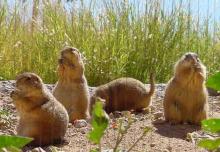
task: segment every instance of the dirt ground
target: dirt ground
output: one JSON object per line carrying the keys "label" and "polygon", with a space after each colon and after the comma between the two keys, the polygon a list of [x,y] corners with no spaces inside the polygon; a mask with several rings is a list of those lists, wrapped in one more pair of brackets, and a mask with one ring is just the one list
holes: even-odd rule
{"label": "dirt ground", "polygon": [[[154,130],[148,133],[147,133],[145,137],[136,145],[132,151],[145,152],[202,152],[207,151],[196,146],[196,140],[192,140],[191,138],[187,138],[188,133],[194,133],[190,135],[201,138],[207,135],[202,132],[199,127],[186,124],[182,125],[178,125],[172,126],[167,123],[163,123],[163,112],[162,101],[164,94],[165,84],[158,84],[156,93],[152,103],[150,112],[145,111],[141,113],[136,114],[132,114],[132,116],[135,122],[134,122],[126,135],[119,146],[122,151],[126,151],[135,141],[142,133],[145,126],[151,126]],[[14,81],[0,81],[0,107],[2,111],[4,117],[0,118],[0,134],[8,134],[12,135],[16,134],[15,128],[18,119],[17,115],[16,110],[8,94],[13,90],[14,86]],[[88,141],[87,137],[87,133],[91,130],[91,126],[89,124],[87,127],[77,128],[70,123],[68,129],[66,136],[66,142],[61,145],[55,145],[56,151],[73,152],[89,152],[91,148],[96,146]],[[117,136],[117,129],[115,129],[115,124],[114,122],[125,117],[123,113],[118,112],[111,115],[110,125],[105,135],[102,140],[103,150],[110,152],[110,150],[115,144]],[[209,96],[209,101],[210,109],[209,113],[210,117],[220,117],[220,96],[214,97]],[[48,85],[48,87],[51,91],[53,85]],[[51,151],[44,147],[45,151]],[[93,90],[91,87],[91,92]]]}

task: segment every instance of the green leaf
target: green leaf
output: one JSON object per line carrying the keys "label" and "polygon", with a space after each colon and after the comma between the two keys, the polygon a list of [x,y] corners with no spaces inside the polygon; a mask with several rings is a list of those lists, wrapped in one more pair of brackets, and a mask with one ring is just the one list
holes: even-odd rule
{"label": "green leaf", "polygon": [[206,86],[216,90],[219,91],[220,91],[220,72],[217,73],[213,75],[214,76],[209,77],[206,83]]}
{"label": "green leaf", "polygon": [[214,140],[210,139],[206,139],[199,141],[198,145],[201,147],[202,147],[209,150],[214,150],[220,147],[220,138]]}
{"label": "green leaf", "polygon": [[21,148],[25,146],[27,144],[33,140],[32,138],[23,137],[17,136],[13,136],[1,135],[0,138],[0,149],[4,147],[12,147]]}
{"label": "green leaf", "polygon": [[220,119],[214,118],[206,120],[204,120],[202,122],[202,128],[207,131],[214,133],[216,133],[220,132]]}
{"label": "green leaf", "polygon": [[91,141],[95,143],[95,144],[99,144],[101,139],[104,134],[104,132],[108,126],[109,122],[108,116],[107,115],[103,109],[103,106],[101,101],[99,100],[97,100],[93,109],[92,116],[92,131],[89,132],[88,137],[90,140]]}

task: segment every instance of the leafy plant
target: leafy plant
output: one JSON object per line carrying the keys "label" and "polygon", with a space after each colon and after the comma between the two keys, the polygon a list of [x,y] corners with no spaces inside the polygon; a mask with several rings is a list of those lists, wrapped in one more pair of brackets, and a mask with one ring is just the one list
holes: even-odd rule
{"label": "leafy plant", "polygon": [[[103,105],[101,101],[98,98],[94,106],[92,113],[92,129],[89,133],[88,136],[89,140],[96,144],[99,144],[99,149],[101,152],[101,146],[100,142],[102,137],[103,136],[105,131],[108,126],[109,122],[109,119],[107,115],[103,109]],[[97,150],[93,150],[91,151],[95,151]]]}
{"label": "leafy plant", "polygon": [[214,150],[219,148],[220,142],[220,138],[216,138],[218,139],[204,139],[199,142],[199,146],[203,147],[209,150]]}
{"label": "leafy plant", "polygon": [[206,131],[214,133],[216,133],[220,132],[220,119],[212,118],[214,119],[204,120],[202,123],[202,128]]}
{"label": "leafy plant", "polygon": [[33,139],[31,138],[16,136],[1,135],[0,138],[0,152],[3,151],[5,150],[3,149],[6,149],[13,152],[22,151],[19,149],[23,147],[27,144],[30,143]]}
{"label": "leafy plant", "polygon": [[[94,143],[99,145],[99,147],[95,149],[93,149],[89,152],[101,152],[102,150],[101,139],[104,135],[109,123],[109,119],[103,108],[102,102],[98,99],[97,100],[94,106],[92,114],[92,130],[88,135],[89,140]],[[114,145],[113,149],[110,150],[114,152],[119,152],[119,146],[122,141],[124,137],[127,133],[131,126],[133,122],[133,121],[130,115],[128,115],[126,119],[126,121],[122,119],[119,119],[118,124],[118,134],[115,145]],[[145,127],[143,132],[137,140],[128,148],[127,152],[130,152],[136,145],[139,141],[143,139],[143,137],[152,129],[149,127]]]}
{"label": "leafy plant", "polygon": [[220,72],[217,73],[209,78],[206,83],[206,86],[214,89],[220,91]]}
{"label": "leafy plant", "polygon": [[[124,137],[127,133],[131,126],[133,122],[132,118],[129,115],[128,118],[128,124],[127,122],[124,126],[123,123],[122,119],[119,120],[118,137],[117,135],[116,143],[113,149],[113,152],[117,152],[119,151],[118,147],[122,141]],[[126,152],[130,152],[136,145],[139,141],[143,139],[143,138],[151,129],[151,127],[148,127],[148,126],[144,128],[142,135],[139,136],[136,140],[126,151]]]}
{"label": "leafy plant", "polygon": [[[202,129],[213,134],[218,134],[215,136],[217,136],[216,138],[208,139],[204,139],[200,141],[199,141],[198,145],[211,151],[216,151],[220,150],[220,119],[214,118],[206,120],[204,120],[202,122]],[[206,83],[208,87],[215,89],[219,91],[220,91],[220,72],[217,73],[209,78]]]}
{"label": "leafy plant", "polygon": [[219,135],[220,131],[220,119],[210,119],[206,120],[203,120],[202,122],[202,126],[203,130],[204,130],[211,133],[217,133],[218,137],[217,138],[209,139],[204,139],[200,141],[198,145],[205,148],[209,150],[215,150],[220,148],[220,139]]}

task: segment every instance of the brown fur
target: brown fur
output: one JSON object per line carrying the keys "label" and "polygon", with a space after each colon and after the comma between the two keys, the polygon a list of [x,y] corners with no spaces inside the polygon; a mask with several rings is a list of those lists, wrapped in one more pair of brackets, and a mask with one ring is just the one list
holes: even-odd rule
{"label": "brown fur", "polygon": [[60,57],[59,62],[58,71],[59,79],[54,89],[53,93],[56,98],[64,105],[68,112],[70,119],[71,122],[73,122],[77,119],[84,119],[89,118],[89,114],[88,110],[89,104],[89,93],[88,88],[87,81],[84,75],[84,66],[81,55],[77,49],[75,48],[69,47],[65,47],[61,52],[61,59]]}
{"label": "brown fur", "polygon": [[187,122],[194,124],[199,124],[202,120],[207,118],[208,105],[207,102],[208,98],[208,94],[205,85],[206,73],[206,69],[199,59],[195,53],[187,53],[175,64],[175,70],[174,77],[169,81],[165,92],[164,105],[164,111],[165,119],[171,123],[174,124],[180,123]]}
{"label": "brown fur", "polygon": [[155,89],[153,77],[151,74],[151,83],[150,90],[146,89],[146,88],[143,83],[135,79],[131,78],[120,78],[112,81],[106,84],[100,86],[96,88],[95,92],[91,99],[90,112],[91,114],[93,104],[95,103],[97,97],[104,99],[105,105],[104,103],[104,107],[107,113],[109,113],[115,111],[133,110],[140,111],[144,108],[148,107],[151,101],[151,98],[154,92]]}
{"label": "brown fur", "polygon": [[15,90],[11,93],[11,97],[15,106],[20,117],[18,126],[17,127],[17,131],[18,135],[22,136],[31,137],[35,139],[30,145],[38,146],[42,146],[57,143],[63,139],[67,129],[69,119],[67,112],[63,106],[58,102],[44,85],[40,77],[35,74],[31,73],[25,73],[17,76],[16,86]]}

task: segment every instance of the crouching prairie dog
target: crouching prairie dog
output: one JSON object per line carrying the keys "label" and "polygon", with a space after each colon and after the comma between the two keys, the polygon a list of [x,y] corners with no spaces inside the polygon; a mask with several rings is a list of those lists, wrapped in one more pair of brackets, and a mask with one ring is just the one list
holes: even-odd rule
{"label": "crouching prairie dog", "polygon": [[63,105],[58,102],[44,85],[40,77],[33,73],[24,73],[17,76],[16,83],[16,87],[14,91],[12,91],[10,95],[20,117],[19,122],[17,128],[17,134],[21,136],[32,137],[34,140],[29,145],[36,146],[42,146],[52,144],[60,143],[63,139],[66,132],[69,120],[68,114]]}
{"label": "crouching prairie dog", "polygon": [[197,54],[189,52],[182,56],[180,60],[176,62],[173,78],[169,81],[165,92],[164,103],[164,114],[166,121],[168,121],[172,124],[182,123],[186,122],[199,125],[202,120],[207,118],[208,108],[208,104],[207,102],[208,98],[208,94],[205,85],[206,73],[206,69],[198,57]]}
{"label": "crouching prairie dog", "polygon": [[104,108],[107,113],[109,113],[115,111],[120,111],[131,110],[140,111],[144,108],[148,107],[150,104],[152,95],[153,95],[155,88],[153,74],[151,74],[150,79],[150,89],[147,89],[145,85],[141,82],[138,80],[131,78],[120,78],[112,81],[106,84],[97,87],[92,97],[91,96],[90,111],[91,114],[92,110],[92,109],[95,102],[97,98],[101,98],[101,99],[104,103]]}
{"label": "crouching prairie dog", "polygon": [[58,70],[58,74],[59,78],[57,83],[53,91],[53,95],[57,98],[57,100],[61,102],[65,107],[66,108],[70,118],[70,122],[74,123],[73,122],[78,119],[87,119],[89,118],[89,114],[88,110],[89,106],[89,92],[88,88],[87,81],[84,75],[84,65],[80,52],[75,48],[70,47],[66,47],[61,51],[61,55],[59,61]]}

